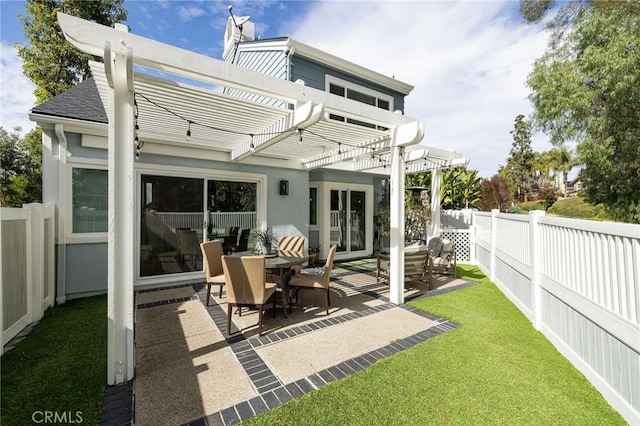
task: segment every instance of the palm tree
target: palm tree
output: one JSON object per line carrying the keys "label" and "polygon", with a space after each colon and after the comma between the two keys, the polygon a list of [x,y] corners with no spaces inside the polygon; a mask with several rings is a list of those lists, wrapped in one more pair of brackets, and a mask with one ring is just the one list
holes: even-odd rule
{"label": "palm tree", "polygon": [[535,152],[534,168],[540,173],[538,181],[538,186],[541,187],[549,180],[551,176],[550,173],[555,163],[553,154],[551,150],[549,151],[544,151],[541,153]]}
{"label": "palm tree", "polygon": [[571,150],[565,146],[553,148],[550,152],[549,150],[552,159],[553,169],[562,173],[563,196],[567,197],[567,188],[568,174],[573,167],[579,164],[577,158],[573,156],[573,154]]}

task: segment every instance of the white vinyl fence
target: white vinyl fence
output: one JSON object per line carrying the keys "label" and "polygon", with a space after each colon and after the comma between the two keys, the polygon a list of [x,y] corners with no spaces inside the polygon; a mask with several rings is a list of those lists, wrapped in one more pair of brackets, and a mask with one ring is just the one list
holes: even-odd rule
{"label": "white vinyl fence", "polygon": [[30,204],[19,208],[0,208],[0,318],[1,342],[3,346],[29,324],[42,318],[45,310],[54,304],[55,296],[55,254],[54,250],[55,244],[55,210],[53,205]]}
{"label": "white vinyl fence", "polygon": [[528,216],[494,212],[474,212],[471,230],[472,262],[478,265],[513,303],[530,319],[536,329],[540,330],[573,365],[580,370],[630,424],[640,424],[640,225],[601,222],[551,217],[546,217],[543,211],[532,212]]}

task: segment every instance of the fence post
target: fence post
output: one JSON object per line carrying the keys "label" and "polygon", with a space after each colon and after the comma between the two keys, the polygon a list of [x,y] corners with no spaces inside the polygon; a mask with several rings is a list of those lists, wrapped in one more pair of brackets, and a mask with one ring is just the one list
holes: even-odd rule
{"label": "fence post", "polygon": [[491,209],[491,239],[490,262],[490,281],[495,282],[496,256],[496,250],[498,230],[497,223],[498,221],[497,216],[501,210],[497,209]]}
{"label": "fence post", "polygon": [[476,216],[473,211],[470,211],[469,230],[469,260],[470,264],[477,265],[476,256],[477,229],[476,224]]}
{"label": "fence post", "polygon": [[42,303],[43,297],[44,269],[44,218],[42,205],[37,203],[33,203],[22,206],[30,211],[31,221],[30,225],[31,231],[31,249],[32,259],[30,267],[32,272],[31,279],[32,292],[29,300],[31,315],[31,322],[39,321],[43,315]]}
{"label": "fence post", "polygon": [[542,252],[541,235],[539,221],[540,217],[545,216],[545,210],[534,210],[529,212],[530,216],[530,225],[531,263],[531,280],[532,302],[532,321],[533,325],[536,330],[541,330],[542,323],[541,302],[541,291],[540,284]]}

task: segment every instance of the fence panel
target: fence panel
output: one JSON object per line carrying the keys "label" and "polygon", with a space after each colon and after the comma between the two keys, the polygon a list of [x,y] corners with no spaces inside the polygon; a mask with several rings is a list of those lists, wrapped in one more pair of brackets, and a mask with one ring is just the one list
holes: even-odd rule
{"label": "fence panel", "polygon": [[31,316],[29,310],[29,299],[31,295],[30,240],[30,217],[29,210],[1,208],[0,213],[0,251],[2,270],[2,342],[3,346],[31,322]]}
{"label": "fence panel", "polygon": [[496,248],[502,252],[507,254],[524,265],[531,265],[531,259],[530,250],[531,246],[530,241],[529,224],[530,220],[529,216],[499,213],[497,216],[497,224],[498,228],[496,244]]}
{"label": "fence panel", "polygon": [[604,223],[582,220],[571,220],[559,218],[543,217],[540,221],[541,243],[544,250],[541,266],[543,276],[562,285],[607,310],[635,324],[640,326],[640,290],[637,286],[640,282],[640,232],[635,225]]}
{"label": "fence panel", "polygon": [[445,210],[440,217],[441,221],[441,228],[454,228],[460,230],[465,229],[469,229],[472,223],[472,210]]}
{"label": "fence panel", "polygon": [[492,220],[491,213],[483,212],[474,212],[474,216],[473,220],[476,228],[476,242],[481,244],[484,243],[485,247],[491,246],[492,224]]}
{"label": "fence panel", "polygon": [[640,355],[640,226],[538,216],[522,216],[497,213],[492,224],[490,214],[474,212],[475,256],[472,260],[484,271],[489,273],[495,283],[572,364],[582,372],[630,424],[640,424]]}
{"label": "fence panel", "polygon": [[55,298],[55,284],[54,219],[55,211],[52,205],[30,204],[20,208],[0,208],[0,328],[2,332],[1,341],[3,346],[33,321],[38,321],[48,307],[53,306]]}

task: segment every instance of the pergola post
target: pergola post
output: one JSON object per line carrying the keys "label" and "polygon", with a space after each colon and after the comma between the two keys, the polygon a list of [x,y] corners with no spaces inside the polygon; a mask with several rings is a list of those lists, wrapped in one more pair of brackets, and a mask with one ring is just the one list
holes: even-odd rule
{"label": "pergola post", "polygon": [[105,47],[105,65],[110,87],[109,93],[108,156],[108,314],[108,357],[107,382],[111,385],[125,382],[133,379],[134,364],[133,347],[133,296],[134,274],[133,262],[134,256],[134,175],[133,164],[135,152],[134,147],[134,106],[132,49],[128,49],[126,55],[119,53],[106,42]]}
{"label": "pergola post", "polygon": [[441,229],[440,212],[440,201],[441,179],[442,170],[437,168],[432,170],[431,175],[431,218],[428,235],[428,240],[434,237],[439,237]]}
{"label": "pergola post", "polygon": [[[396,304],[400,304],[404,303],[404,264],[405,204],[404,200],[405,184],[405,173],[404,148],[393,143],[391,147],[390,158],[391,165],[390,186],[390,267],[389,275],[390,289],[390,301]],[[398,135],[394,135],[394,140],[397,136]]]}

